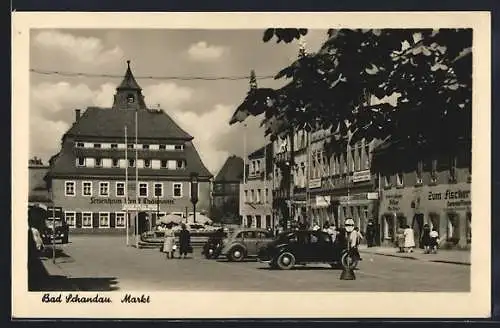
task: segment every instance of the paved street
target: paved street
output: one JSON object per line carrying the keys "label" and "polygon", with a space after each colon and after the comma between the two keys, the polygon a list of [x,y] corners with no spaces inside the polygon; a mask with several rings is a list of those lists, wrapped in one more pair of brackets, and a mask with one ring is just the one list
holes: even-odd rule
{"label": "paved street", "polygon": [[63,251],[56,260],[57,266],[52,265],[51,260],[44,260],[45,265],[50,274],[68,276],[65,280],[65,288],[85,290],[145,290],[150,291],[173,290],[272,291],[368,291],[395,292],[422,291],[464,292],[470,290],[470,266],[415,260],[365,253],[354,281],[339,280],[341,271],[325,265],[310,265],[287,271],[269,270],[267,265],[250,260],[240,263],[231,263],[224,260],[207,260],[202,257],[199,249],[195,249],[192,259],[180,259],[166,260],[163,254],[156,249],[139,249],[125,246],[125,237],[74,235],[68,245],[57,245]]}

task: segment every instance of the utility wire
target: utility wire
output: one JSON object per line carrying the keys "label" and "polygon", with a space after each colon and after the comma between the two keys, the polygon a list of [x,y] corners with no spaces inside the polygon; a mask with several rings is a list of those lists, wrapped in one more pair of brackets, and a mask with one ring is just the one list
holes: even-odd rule
{"label": "utility wire", "polygon": [[[190,76],[133,76],[137,79],[162,80],[182,80],[186,81],[195,80],[214,81],[219,80],[249,80],[251,75],[245,76],[216,76],[212,77]],[[30,72],[43,75],[51,75],[71,77],[78,77],[101,78],[123,78],[123,74],[121,75],[105,74],[98,74],[75,72],[69,72],[57,71],[34,69],[29,69]],[[274,75],[265,75],[263,76],[257,76],[257,79],[263,80],[264,79],[274,79]]]}

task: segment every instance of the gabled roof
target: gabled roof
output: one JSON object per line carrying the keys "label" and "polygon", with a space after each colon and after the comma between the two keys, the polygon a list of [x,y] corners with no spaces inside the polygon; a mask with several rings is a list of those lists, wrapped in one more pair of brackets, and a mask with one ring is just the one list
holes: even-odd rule
{"label": "gabled roof", "polygon": [[249,154],[248,157],[250,159],[259,158],[263,158],[265,155],[265,147],[267,146],[264,146],[260,148]]}
{"label": "gabled roof", "polygon": [[243,180],[244,163],[243,159],[232,154],[226,161],[215,178],[215,182],[233,182],[237,183]]}
{"label": "gabled roof", "polygon": [[130,60],[127,60],[127,65],[128,65],[124,78],[121,83],[117,88],[117,90],[123,89],[130,90],[142,90],[135,79],[130,68]]}
{"label": "gabled roof", "polygon": [[[108,108],[93,107],[89,107],[66,133],[65,136],[78,137],[80,136],[85,137],[124,138],[124,132],[125,126],[127,126],[128,136],[133,143],[135,136],[135,115],[136,111],[127,111]],[[194,138],[177,125],[164,111],[145,110],[137,111],[138,139],[152,139],[167,140],[171,139],[184,140],[191,140]]]}

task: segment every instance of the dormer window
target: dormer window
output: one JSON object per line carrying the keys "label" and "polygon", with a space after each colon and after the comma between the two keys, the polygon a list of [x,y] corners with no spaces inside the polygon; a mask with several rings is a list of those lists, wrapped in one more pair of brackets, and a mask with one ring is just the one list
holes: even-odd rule
{"label": "dormer window", "polygon": [[97,143],[96,143],[92,146],[95,148],[101,148],[101,144]]}
{"label": "dormer window", "polygon": [[82,142],[77,142],[76,145],[77,148],[84,148],[84,143]]}
{"label": "dormer window", "polygon": [[133,149],[134,148],[134,144],[128,144],[127,147],[129,149]]}
{"label": "dormer window", "polygon": [[129,104],[134,103],[135,99],[134,95],[132,94],[128,94],[127,97],[127,101]]}
{"label": "dormer window", "polygon": [[143,144],[142,147],[143,149],[148,150],[149,148],[149,144]]}
{"label": "dormer window", "polygon": [[95,167],[102,167],[102,159],[100,158],[95,158]]}
{"label": "dormer window", "polygon": [[164,144],[160,144],[159,147],[160,150],[166,150],[166,145]]}
{"label": "dormer window", "polygon": [[144,167],[146,168],[150,168],[151,166],[151,160],[147,159],[145,160],[144,161]]}
{"label": "dormer window", "polygon": [[175,145],[175,150],[183,150],[184,146],[183,148],[183,145]]}

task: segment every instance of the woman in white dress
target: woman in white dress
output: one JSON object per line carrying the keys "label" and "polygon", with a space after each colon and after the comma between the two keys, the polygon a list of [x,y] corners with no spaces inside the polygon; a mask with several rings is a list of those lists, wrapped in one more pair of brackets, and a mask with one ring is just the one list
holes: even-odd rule
{"label": "woman in white dress", "polygon": [[415,247],[414,232],[412,228],[411,229],[409,225],[406,225],[406,226],[403,233],[404,237],[404,247],[406,252],[413,252],[413,248]]}
{"label": "woman in white dress", "polygon": [[173,259],[174,257],[175,236],[174,233],[173,229],[169,228],[166,228],[164,232],[164,236],[163,251],[166,255],[167,260],[168,259]]}

